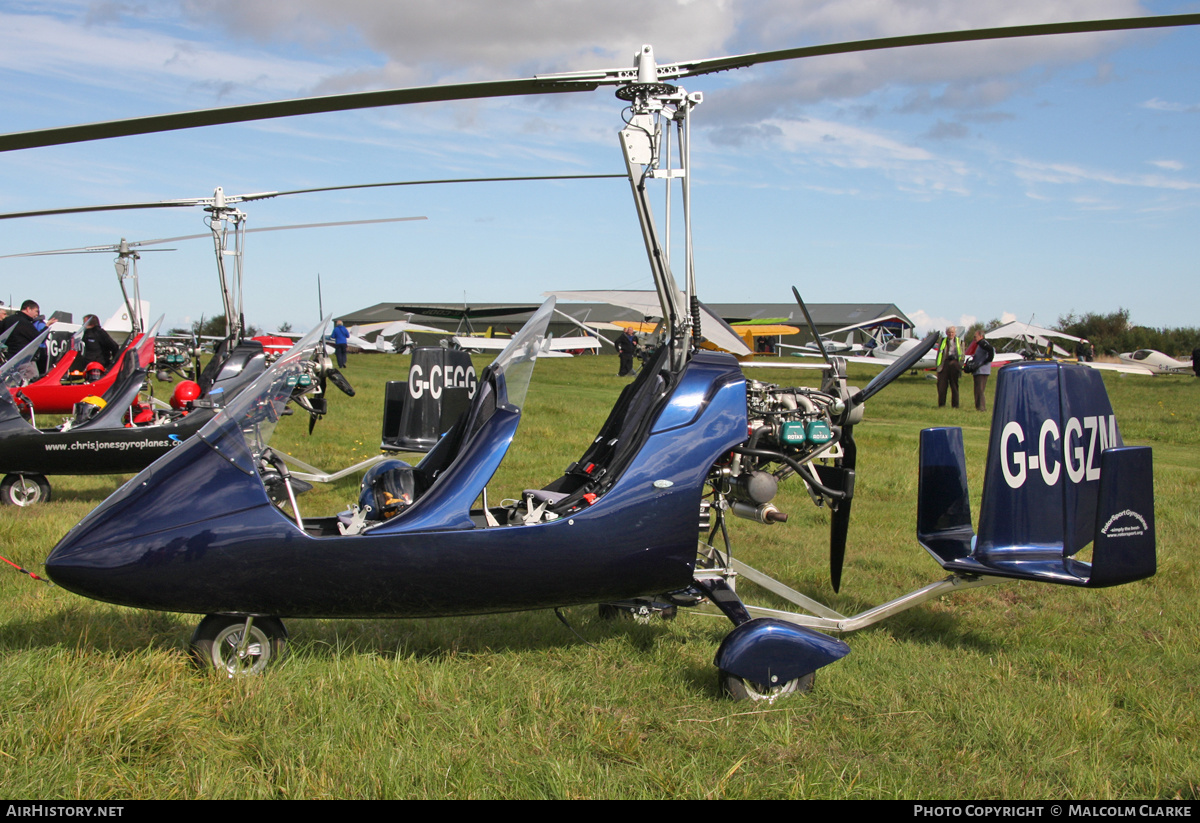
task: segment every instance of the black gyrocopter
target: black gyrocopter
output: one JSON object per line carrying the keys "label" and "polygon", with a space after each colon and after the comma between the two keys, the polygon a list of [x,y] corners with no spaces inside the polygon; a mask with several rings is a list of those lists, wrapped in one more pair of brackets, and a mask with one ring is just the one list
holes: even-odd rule
{"label": "black gyrocopter", "polygon": [[[1156,571],[1151,450],[1124,446],[1102,383],[1094,372],[1061,364],[1031,363],[1003,368],[998,381],[978,532],[972,526],[961,431],[942,427],[922,432],[917,537],[950,577],[857,616],[846,617],[791,590],[775,589],[809,614],[770,612],[743,605],[731,583],[738,574],[772,585],[772,580],[733,559],[723,525],[730,514],[769,523],[782,519],[771,501],[781,478],[797,476],[817,503],[832,508],[831,572],[837,588],[855,485],[855,431],[867,400],[911,365],[899,360],[861,390],[849,388],[839,359],[828,359],[821,389],[789,388],[748,380],[732,356],[698,350],[698,310],[689,238],[684,291],[679,290],[650,214],[647,190],[651,179],[681,179],[685,208],[689,200],[688,122],[701,97],[669,84],[682,78],[770,61],[862,50],[981,39],[1199,24],[1200,14],[1171,17],[1045,25],[905,37],[657,66],[647,45],[633,68],[305,99],[0,136],[0,150],[367,106],[586,90],[613,84],[630,109],[620,141],[667,332],[665,342],[621,396],[595,440],[561,475],[509,505],[489,506],[486,489],[516,430],[533,364],[542,348],[554,302],[545,303],[481,376],[472,403],[419,464],[383,463],[364,476],[360,505],[338,515],[306,517],[291,494],[272,494],[268,487],[291,486],[268,440],[319,329],[291,351],[192,438],[137,476],[71,530],[48,557],[47,572],[60,585],[86,596],[134,607],[206,614],[191,641],[197,656],[232,674],[261,671],[284,649],[284,617],[410,617],[494,612],[646,598],[672,607],[718,608],[735,626],[715,654],[722,685],[734,697],[766,699],[809,688],[815,670],[847,654],[849,646],[821,631],[851,632],[936,595],[1010,578],[1091,587],[1116,585],[1147,577]],[[680,169],[669,168],[671,125],[679,136]],[[935,341],[931,336],[909,356],[919,357]],[[1076,559],[1090,544],[1092,562]]]}

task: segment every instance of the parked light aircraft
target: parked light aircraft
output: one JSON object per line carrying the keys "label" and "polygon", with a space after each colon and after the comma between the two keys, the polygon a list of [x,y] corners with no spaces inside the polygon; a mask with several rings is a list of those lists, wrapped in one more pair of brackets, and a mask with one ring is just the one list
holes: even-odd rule
{"label": "parked light aircraft", "polygon": [[[936,367],[936,350],[923,345],[922,339],[909,337],[893,337],[862,355],[856,355],[827,351],[823,355],[820,350],[812,352],[799,352],[796,356],[808,358],[836,354],[841,361],[885,369],[897,362],[904,361],[909,363],[909,370],[930,369]],[[813,362],[781,362],[770,364],[775,368],[798,369],[825,368],[820,364]],[[921,354],[915,357],[910,356],[920,348]]]}
{"label": "parked light aircraft", "polygon": [[[558,300],[571,300],[581,302],[601,302],[633,310],[647,318],[662,318],[664,310],[658,294],[650,291],[624,290],[592,290],[588,291],[558,291],[546,292],[543,296],[554,297]],[[736,331],[700,303],[698,310],[703,338],[723,350],[740,356],[753,354],[753,347],[748,345]],[[682,293],[675,295],[676,304],[681,303]]]}
{"label": "parked light aircraft", "polygon": [[[1008,355],[1011,360],[1019,356],[1025,359],[1037,359],[1070,358],[1071,354],[1053,341],[1057,340],[1078,343],[1082,338],[1052,329],[1047,329],[1018,321],[1013,321],[985,333],[985,337],[991,340],[1010,340],[1004,352],[998,352],[997,361]],[[1095,370],[1145,375],[1155,374],[1153,370],[1142,365],[1123,362],[1119,364],[1080,360],[1079,364]]]}
{"label": "parked light aircraft", "polygon": [[1150,349],[1140,349],[1136,351],[1121,353],[1119,357],[1123,364],[1130,366],[1147,370],[1155,374],[1181,374],[1190,375],[1194,374],[1193,362],[1176,359],[1156,350]]}
{"label": "parked light aircraft", "polygon": [[[729,324],[728,328],[739,337],[743,345],[754,353],[759,353],[755,342],[757,338],[765,337],[770,338],[799,333],[798,327],[779,324]],[[663,330],[662,322],[617,320],[610,324],[619,330],[629,330],[645,339],[652,339]],[[724,348],[706,339],[700,344],[704,348],[715,351],[727,351]]]}
{"label": "parked light aircraft", "polygon": [[[568,357],[577,351],[598,351],[601,345],[598,339],[592,336],[559,337],[545,337],[539,357]],[[455,336],[451,340],[462,349],[472,351],[502,351],[510,341],[506,338],[490,338]]]}
{"label": "parked light aircraft", "polygon": [[[856,617],[845,617],[794,592],[786,596],[812,613],[753,616],[730,584],[736,574],[764,576],[732,560],[723,520],[730,513],[768,524],[785,519],[771,502],[778,480],[797,475],[818,503],[834,510],[830,549],[843,542],[855,485],[854,427],[862,422],[865,403],[924,352],[918,347],[859,390],[850,389],[834,360],[820,389],[748,382],[733,357],[696,350],[701,334],[687,215],[686,288],[679,290],[649,212],[648,182],[679,180],[689,201],[688,119],[702,99],[666,81],[793,57],[936,42],[1200,22],[1200,15],[953,33],[656,66],[650,46],[643,47],[633,68],[312,99],[0,137],[0,149],[369,105],[578,90],[613,84],[629,107],[620,141],[666,331],[664,346],[623,394],[597,438],[562,476],[508,504],[489,505],[485,489],[513,437],[554,304],[544,304],[479,379],[469,408],[417,466],[381,464],[364,478],[361,503],[342,515],[305,518],[290,493],[285,507],[273,503],[263,476],[285,475],[267,442],[316,331],[192,438],[122,488],[68,533],[46,561],[53,580],[85,596],[141,608],[206,613],[193,638],[194,653],[231,674],[260,671],[281,652],[286,636],[279,616],[432,616],[537,608],[657,596],[676,606],[711,606],[735,624],[715,655],[722,686],[736,697],[769,699],[811,687],[815,670],[846,655],[849,646],[817,630],[849,632],[931,597],[1008,577],[1096,588],[1143,579],[1156,571],[1151,449],[1125,447],[1098,374],[1057,363],[1017,364],[999,373],[978,533],[973,530],[961,430],[940,427],[922,433],[917,538],[950,577]],[[662,143],[672,129],[679,138],[679,169]],[[697,555],[697,519],[711,525]],[[841,578],[840,556],[831,550],[833,585]],[[1091,563],[1076,559],[1091,544]]]}
{"label": "parked light aircraft", "polygon": [[[896,334],[894,330],[908,330],[913,327],[905,318],[893,314],[845,326],[819,335],[821,342],[819,348],[814,341],[798,347],[788,346],[784,347],[797,349],[796,356],[821,356],[821,350],[829,354],[856,356],[866,355],[894,339],[901,339],[901,335]],[[873,345],[869,347],[854,343],[853,339],[856,332],[865,333]],[[835,337],[842,334],[846,335],[845,342],[838,342]]]}
{"label": "parked light aircraft", "polygon": [[[393,353],[406,350],[414,344],[412,334],[435,335],[445,336],[445,330],[408,321],[387,321],[352,326],[349,330],[351,336],[349,341],[350,345],[358,345],[362,351],[375,351],[385,353]],[[368,338],[371,334],[375,335],[374,341]]]}

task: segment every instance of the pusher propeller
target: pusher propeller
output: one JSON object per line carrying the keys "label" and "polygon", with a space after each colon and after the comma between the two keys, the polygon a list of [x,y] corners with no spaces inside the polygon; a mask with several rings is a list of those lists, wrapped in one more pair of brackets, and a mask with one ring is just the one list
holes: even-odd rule
{"label": "pusher propeller", "polygon": [[[937,343],[938,335],[936,331],[930,333],[919,345],[888,366],[862,389],[846,396],[843,402],[845,407],[840,416],[842,456],[831,466],[814,465],[822,484],[834,490],[847,493],[843,499],[831,501],[830,546],[830,566],[831,584],[836,593],[840,587],[854,490],[857,450],[853,432],[854,422],[861,417],[854,411],[899,376],[913,367]],[[797,289],[792,287],[793,294],[805,317],[810,331],[831,371],[836,374],[837,369],[826,351],[808,310]]]}
{"label": "pusher propeller", "polygon": [[349,381],[338,369],[334,368],[330,359],[323,349],[323,345],[319,345],[314,351],[311,363],[311,370],[317,381],[318,390],[310,396],[301,396],[298,401],[309,413],[308,434],[313,434],[316,422],[328,412],[327,391],[328,384],[331,383],[348,396],[353,397],[356,393]]}

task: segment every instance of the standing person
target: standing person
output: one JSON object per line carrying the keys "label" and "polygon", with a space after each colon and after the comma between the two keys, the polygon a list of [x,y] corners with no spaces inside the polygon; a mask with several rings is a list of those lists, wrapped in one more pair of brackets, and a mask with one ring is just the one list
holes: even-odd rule
{"label": "standing person", "polygon": [[332,335],[335,345],[335,352],[339,368],[346,368],[347,362],[347,347],[350,334],[341,320],[337,320]]}
{"label": "standing person", "polygon": [[[40,308],[36,301],[27,300],[22,303],[21,309],[17,312],[10,313],[0,324],[0,334],[12,327],[13,329],[7,340],[7,356],[12,357],[18,353],[40,333],[35,323],[36,319],[40,318]],[[52,325],[56,320],[52,319],[45,325]]]}
{"label": "standing person", "polygon": [[986,386],[990,372],[990,364],[993,360],[995,355],[994,346],[986,339],[982,330],[976,330],[973,341],[967,353],[973,379],[974,389],[975,407],[977,411],[986,412]]}
{"label": "standing person", "polygon": [[945,407],[947,388],[951,391],[951,403],[953,408],[959,408],[959,380],[961,372],[961,364],[963,353],[961,341],[958,337],[956,328],[952,326],[946,329],[945,335],[940,342],[936,361],[938,402],[939,407]]}
{"label": "standing person", "polygon": [[620,364],[618,376],[627,376],[633,372],[632,364],[637,345],[632,329],[625,329],[620,337],[619,336],[615,344],[620,360]]}
{"label": "standing person", "polygon": [[83,327],[81,358],[85,367],[93,362],[100,363],[106,373],[111,368],[120,352],[120,348],[100,324],[97,315],[89,314],[84,317]]}

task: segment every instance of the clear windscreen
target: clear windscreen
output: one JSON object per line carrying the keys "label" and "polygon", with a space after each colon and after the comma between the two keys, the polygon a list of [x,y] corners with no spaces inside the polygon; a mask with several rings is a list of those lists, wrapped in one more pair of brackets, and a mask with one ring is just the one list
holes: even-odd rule
{"label": "clear windscreen", "polygon": [[[44,330],[19,352],[7,360],[0,369],[0,380],[6,388],[12,389],[18,388],[26,383],[26,369],[22,368],[33,360],[39,348],[45,341],[51,332],[51,326]],[[6,332],[11,333],[12,327]]]}
{"label": "clear windscreen", "polygon": [[329,315],[249,386],[240,393],[211,421],[200,431],[199,436],[220,452],[226,455],[244,470],[253,473],[255,469],[254,461],[246,466],[229,450],[227,440],[232,434],[229,426],[235,426],[242,434],[253,461],[257,460],[266,448],[288,401],[296,388],[307,383],[312,374],[307,364],[311,360],[313,351],[321,342],[323,329],[333,315]]}
{"label": "clear windscreen", "polygon": [[165,315],[160,315],[148,331],[143,335],[136,348],[136,353],[140,367],[148,367],[154,360],[154,352],[155,340],[159,329],[164,319]]}
{"label": "clear windscreen", "polygon": [[503,379],[508,403],[519,408],[523,407],[531,379],[535,361],[541,349],[553,313],[556,300],[551,296],[533,315],[513,338],[492,364],[491,369]]}

